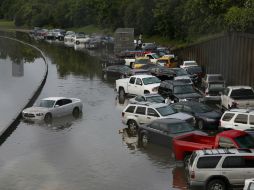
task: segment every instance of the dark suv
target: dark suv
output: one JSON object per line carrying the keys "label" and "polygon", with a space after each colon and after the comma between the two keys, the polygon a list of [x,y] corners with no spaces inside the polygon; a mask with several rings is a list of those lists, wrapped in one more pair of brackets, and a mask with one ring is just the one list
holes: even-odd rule
{"label": "dark suv", "polygon": [[201,97],[201,95],[196,92],[191,84],[187,84],[183,82],[175,80],[169,81],[171,80],[165,80],[167,81],[162,81],[159,87],[158,92],[160,94],[165,98],[168,98],[173,102],[190,101],[188,100],[198,101]]}

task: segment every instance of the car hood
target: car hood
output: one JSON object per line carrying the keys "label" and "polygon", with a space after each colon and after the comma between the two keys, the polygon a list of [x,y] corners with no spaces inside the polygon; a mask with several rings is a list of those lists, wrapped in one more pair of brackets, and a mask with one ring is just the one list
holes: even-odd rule
{"label": "car hood", "polygon": [[173,118],[183,120],[187,120],[191,118],[192,118],[194,117],[190,115],[185,113],[180,112],[178,113],[172,114],[168,116],[165,116],[165,118]]}
{"label": "car hood", "polygon": [[218,112],[214,111],[210,111],[212,112],[201,113],[197,113],[194,115],[201,117],[213,119],[218,119],[219,120],[221,118],[222,114]]}
{"label": "car hood", "polygon": [[193,98],[201,98],[201,95],[197,93],[193,92],[195,93],[178,94],[175,94],[175,97],[179,98],[178,99]]}
{"label": "car hood", "polygon": [[29,107],[31,108],[27,108],[23,110],[23,113],[44,113],[48,111],[49,109],[50,108],[38,107]]}

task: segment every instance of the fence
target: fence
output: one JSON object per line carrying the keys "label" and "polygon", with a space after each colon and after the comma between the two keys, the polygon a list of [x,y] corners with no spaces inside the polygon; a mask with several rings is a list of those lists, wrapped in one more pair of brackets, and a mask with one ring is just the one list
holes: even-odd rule
{"label": "fence", "polygon": [[173,52],[178,56],[179,60],[196,60],[199,65],[201,65],[206,73],[219,73],[223,75],[226,80],[227,85],[249,85],[254,86],[254,35],[250,34],[242,33],[233,33],[231,34],[227,34],[208,41],[196,44],[191,45],[185,48],[177,49]]}

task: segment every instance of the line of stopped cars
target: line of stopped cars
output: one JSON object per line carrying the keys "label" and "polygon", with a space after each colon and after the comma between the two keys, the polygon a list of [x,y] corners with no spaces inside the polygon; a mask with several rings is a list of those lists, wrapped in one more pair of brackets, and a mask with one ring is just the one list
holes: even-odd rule
{"label": "line of stopped cars", "polygon": [[[183,161],[188,178],[188,183],[192,189],[199,187],[210,190],[225,190],[235,186],[246,186],[245,189],[249,189],[253,188],[253,182],[244,180],[254,176],[254,141],[252,129],[254,129],[254,112],[250,107],[254,106],[254,92],[251,86],[226,86],[226,83],[221,74],[204,74],[201,67],[197,65],[196,61],[184,61],[180,67],[169,67],[155,62],[151,62],[138,67],[147,70],[149,74],[129,75],[115,81],[115,88],[118,93],[118,98],[132,97],[129,101],[128,105],[122,110],[122,122],[128,126],[129,135],[137,135],[139,145],[146,147],[153,143],[172,148],[172,154],[176,161]],[[210,136],[206,133],[205,129],[210,129],[215,130],[215,135]],[[132,64],[128,62],[124,67],[129,66],[128,69],[135,68],[135,62]]]}

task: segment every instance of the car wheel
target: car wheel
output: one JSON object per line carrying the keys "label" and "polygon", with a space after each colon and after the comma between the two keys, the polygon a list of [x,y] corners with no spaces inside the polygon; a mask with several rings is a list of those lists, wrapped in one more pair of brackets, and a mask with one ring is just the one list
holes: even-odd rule
{"label": "car wheel", "polygon": [[119,95],[120,97],[124,97],[125,95],[125,90],[122,88],[120,88],[119,91]]}
{"label": "car wheel", "polygon": [[205,129],[204,128],[204,124],[203,120],[199,120],[198,123],[198,128],[201,130]]}
{"label": "car wheel", "polygon": [[207,186],[207,189],[210,190],[225,190],[226,189],[226,185],[225,182],[219,179],[215,179],[211,181],[210,181]]}
{"label": "car wheel", "polygon": [[149,143],[149,140],[147,134],[142,134],[141,137],[141,144],[143,147],[147,147]]}
{"label": "car wheel", "polygon": [[51,113],[47,113],[44,118],[44,121],[47,123],[51,123],[52,121],[52,114]]}
{"label": "car wheel", "polygon": [[137,126],[138,128],[136,121],[132,120],[131,119],[128,123],[128,128],[131,135],[136,135],[137,131]]}
{"label": "car wheel", "polygon": [[75,107],[73,110],[72,114],[76,119],[79,115],[80,111],[78,107]]}

